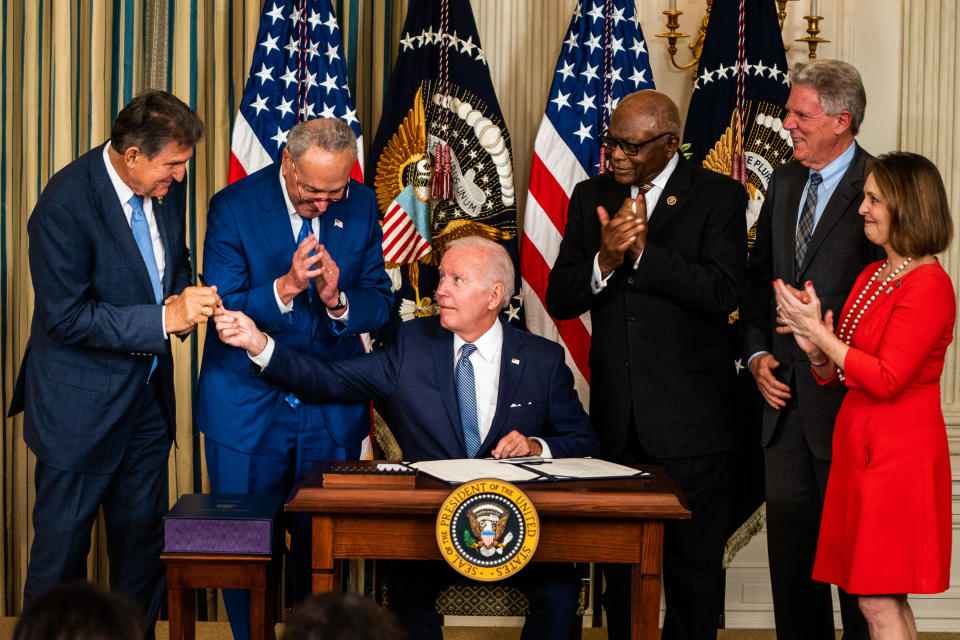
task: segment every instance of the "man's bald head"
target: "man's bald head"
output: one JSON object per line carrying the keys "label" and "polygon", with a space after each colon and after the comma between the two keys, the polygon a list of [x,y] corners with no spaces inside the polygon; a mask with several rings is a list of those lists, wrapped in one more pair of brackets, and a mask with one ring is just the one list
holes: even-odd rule
{"label": "man's bald head", "polygon": [[678,150],[680,126],[680,116],[678,106],[666,95],[654,90],[642,90],[624,97],[618,105],[612,117],[604,143],[607,147],[611,167],[618,183],[640,185],[650,181],[663,170]]}
{"label": "man's bald head", "polygon": [[617,106],[612,119],[620,117],[629,123],[635,119],[642,119],[647,121],[659,131],[669,132],[679,137],[681,122],[679,109],[670,97],[653,89],[648,89],[635,92],[624,97]]}

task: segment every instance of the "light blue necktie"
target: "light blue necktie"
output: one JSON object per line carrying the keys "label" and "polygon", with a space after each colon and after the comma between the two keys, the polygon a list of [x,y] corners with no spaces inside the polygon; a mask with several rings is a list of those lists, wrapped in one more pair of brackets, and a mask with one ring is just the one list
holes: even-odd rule
{"label": "light blue necktie", "polygon": [[[299,246],[312,232],[312,221],[304,216],[300,216],[302,223],[296,239],[296,245]],[[300,406],[301,402],[299,398],[294,393],[287,393],[283,398],[291,408],[296,409]],[[312,282],[308,284],[308,299],[312,307],[314,291],[314,286]]]}
{"label": "light blue necktie", "polygon": [[474,372],[469,356],[477,349],[475,345],[470,343],[464,343],[460,350],[460,355],[455,368],[455,381],[459,407],[460,419],[467,456],[471,458],[475,457],[480,450],[481,442],[479,432],[476,391]]}
{"label": "light blue necktie", "polygon": [[822,175],[816,171],[810,171],[809,184],[797,228],[795,250],[795,273],[798,278],[807,249],[814,230],[814,218],[818,200],[818,189],[822,182]]}
{"label": "light blue necktie", "polygon": [[[150,230],[143,207],[143,198],[135,194],[128,201],[132,208],[131,223],[131,230],[147,269],[153,289],[156,303],[160,304],[162,297],[162,292],[159,271],[154,251]],[[147,378],[148,382],[159,361],[155,355]]]}

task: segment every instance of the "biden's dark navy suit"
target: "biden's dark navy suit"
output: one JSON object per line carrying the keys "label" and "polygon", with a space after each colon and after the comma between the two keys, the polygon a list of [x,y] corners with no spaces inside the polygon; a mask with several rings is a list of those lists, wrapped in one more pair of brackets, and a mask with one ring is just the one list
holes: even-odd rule
{"label": "biden's dark navy suit", "polygon": [[[318,239],[339,267],[338,287],[348,298],[348,320],[345,324],[331,319],[313,284],[294,298],[292,312],[282,313],[275,297],[274,280],[288,272],[297,246],[281,184],[280,163],[273,164],[225,188],[211,199],[204,245],[203,272],[208,285],[216,285],[226,307],[243,311],[279,343],[328,362],[362,354],[365,350],[359,334],[376,330],[387,320],[392,296],[382,254],[382,235],[374,193],[359,182],[351,182],[348,200],[331,203],[318,219]],[[305,404],[260,378],[249,376],[249,361],[243,352],[223,344],[213,330],[206,337],[195,412],[197,424],[207,437],[207,464],[214,493],[288,493],[296,479],[320,459],[356,459],[371,425],[369,401]],[[287,518],[292,537],[289,559],[295,601],[310,593],[309,555],[310,551],[309,518],[300,515]],[[225,592],[225,601],[236,638],[243,640],[249,635],[246,592]]]}
{"label": "biden's dark navy suit", "polygon": [[[324,363],[296,352],[278,343],[262,378],[290,390],[308,402],[376,399],[403,450],[404,458],[409,461],[466,458],[455,387],[453,333],[441,327],[437,317],[404,322],[395,343],[383,351],[340,362]],[[496,409],[488,436],[482,442],[477,457],[489,456],[501,438],[515,429],[525,436],[542,438],[555,458],[597,455],[598,441],[573,387],[573,376],[564,361],[563,349],[559,345],[502,323],[503,335]],[[525,567],[515,583],[531,600],[531,611],[522,638],[563,638],[572,626],[578,588],[574,567],[558,565]],[[391,573],[390,603],[414,638],[440,638],[439,617],[433,607],[433,597],[454,574],[445,567],[419,565],[402,574],[395,564]]]}
{"label": "biden's dark navy suit", "polygon": [[[99,505],[104,507],[112,588],[132,595],[144,609],[151,634],[163,591],[161,516],[167,509],[167,463],[175,416],[171,348],[163,330],[162,306],[157,304],[149,275],[104,162],[103,146],[96,147],[56,173],[45,187],[28,222],[29,257],[35,300],[31,331],[9,413],[24,412],[24,440],[37,457],[37,498],[33,513],[35,533],[23,597],[29,601],[56,583],[85,578],[91,530]],[[165,255],[162,298],[181,292],[189,283],[191,271],[184,230],[185,183],[173,182],[163,199],[155,198],[152,204]],[[159,364],[147,382],[155,355]]]}

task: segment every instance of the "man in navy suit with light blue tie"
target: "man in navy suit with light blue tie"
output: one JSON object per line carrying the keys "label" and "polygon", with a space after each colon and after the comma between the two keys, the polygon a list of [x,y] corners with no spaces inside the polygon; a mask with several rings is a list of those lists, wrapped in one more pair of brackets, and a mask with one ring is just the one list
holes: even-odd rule
{"label": "man in navy suit with light blue tie", "polygon": [[[596,455],[599,444],[573,387],[573,378],[560,345],[509,326],[497,316],[513,295],[513,264],[502,246],[480,237],[468,237],[450,243],[439,265],[440,281],[436,296],[441,316],[404,322],[395,341],[388,349],[342,362],[324,363],[267,336],[244,313],[218,308],[215,317],[221,341],[247,350],[248,357],[262,368],[262,379],[292,391],[307,402],[378,400],[407,460],[453,459],[492,456],[497,458],[533,455],[569,457]],[[573,626],[578,590],[577,574],[571,565],[533,565],[516,577],[532,606],[522,638],[567,638]],[[453,574],[448,568],[424,563],[406,574],[391,572],[390,604],[412,638],[440,640],[440,618],[432,604],[437,592]]]}
{"label": "man in navy suit with light blue tie", "polygon": [[[382,235],[375,196],[370,189],[349,177],[357,156],[356,137],[348,124],[336,118],[320,118],[296,124],[289,132],[281,160],[219,191],[211,200],[204,246],[204,275],[209,285],[216,285],[225,305],[252,316],[277,342],[325,361],[334,361],[364,353],[360,335],[377,329],[387,321],[392,295],[382,253]],[[295,481],[319,459],[356,459],[371,425],[370,402],[304,404],[300,397],[249,374],[250,364],[243,352],[222,344],[214,332],[207,333],[194,418],[204,433],[206,460],[213,493],[288,493]],[[287,563],[294,603],[310,593],[310,518],[294,513],[285,519],[292,541]],[[249,637],[249,595],[244,591],[227,590],[223,595],[235,638],[245,640]]]}
{"label": "man in navy suit with light blue tie", "polygon": [[84,579],[92,526],[101,505],[105,516],[111,588],[131,595],[143,609],[146,637],[151,637],[164,589],[161,518],[168,508],[167,459],[176,421],[170,335],[184,336],[207,318],[220,302],[214,288],[188,286],[192,272],[185,240],[186,165],[204,128],[196,114],[172,94],[150,90],[130,102],[115,119],[110,140],[64,167],[47,183],[28,222],[29,258],[36,301],[31,331],[9,413],[24,412],[24,439],[37,458],[35,477],[34,536],[24,590],[25,603],[58,583]]}

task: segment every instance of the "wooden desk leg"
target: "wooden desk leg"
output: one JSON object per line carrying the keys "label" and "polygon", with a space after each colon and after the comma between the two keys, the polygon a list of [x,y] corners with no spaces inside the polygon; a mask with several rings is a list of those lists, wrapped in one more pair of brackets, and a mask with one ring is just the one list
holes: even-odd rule
{"label": "wooden desk leg", "polygon": [[168,593],[168,600],[169,640],[195,640],[195,624],[196,592],[191,588],[169,588]]}
{"label": "wooden desk leg", "polygon": [[632,564],[631,569],[631,592],[632,596],[631,609],[631,615],[632,639],[637,640],[656,640],[660,637],[659,628],[659,622],[661,587],[661,577],[657,575],[642,575],[640,564]]}
{"label": "wooden desk leg", "polygon": [[642,525],[640,563],[631,565],[631,637],[635,640],[658,640],[660,636],[659,629],[659,620],[662,574],[663,534],[664,526],[662,521],[645,521]]}
{"label": "wooden desk leg", "polygon": [[335,585],[333,550],[334,546],[333,533],[333,520],[330,516],[314,515],[312,523],[312,566],[313,570],[312,581],[312,589],[314,593],[328,591],[339,590],[339,585]]}

